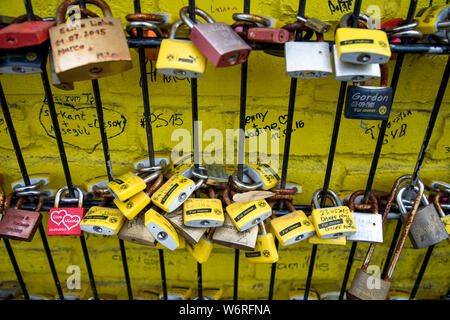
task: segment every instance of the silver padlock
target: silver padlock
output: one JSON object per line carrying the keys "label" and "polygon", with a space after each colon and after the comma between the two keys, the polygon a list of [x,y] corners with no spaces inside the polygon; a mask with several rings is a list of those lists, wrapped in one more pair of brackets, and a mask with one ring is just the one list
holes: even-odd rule
{"label": "silver padlock", "polygon": [[335,79],[339,81],[344,81],[359,82],[370,81],[378,79],[381,77],[380,67],[379,64],[357,64],[345,62],[338,58],[337,50],[334,44],[332,49],[333,53],[334,67]]}

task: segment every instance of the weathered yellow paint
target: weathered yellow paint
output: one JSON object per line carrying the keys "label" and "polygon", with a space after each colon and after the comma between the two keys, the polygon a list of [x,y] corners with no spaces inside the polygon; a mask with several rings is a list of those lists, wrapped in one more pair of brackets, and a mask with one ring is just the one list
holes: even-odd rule
{"label": "weathered yellow paint", "polygon": [[[389,191],[395,178],[413,171],[446,61],[445,56],[406,55],[374,184],[375,189]],[[295,203],[309,204],[314,191],[322,186],[340,83],[329,78],[298,81],[289,169],[288,182],[302,186],[302,193],[295,197]],[[43,172],[51,174],[52,179],[49,188],[57,189],[64,185],[65,181],[45,101],[40,75],[11,76],[2,74],[0,78],[9,105],[24,158],[30,174]],[[114,173],[117,176],[132,170],[134,161],[146,156],[146,142],[137,52],[131,49],[134,68],[124,73],[99,80]],[[96,123],[95,105],[90,81],[75,83],[75,90],[69,93],[52,87],[74,184],[79,185],[90,178],[106,174],[100,136]],[[256,128],[280,128],[279,147],[281,154],[284,144],[290,80],[285,74],[284,59],[253,51],[249,57],[248,72],[247,130],[254,133]],[[178,142],[170,139],[174,129],[182,128],[191,131],[191,105],[189,81],[162,76],[155,71],[155,63],[148,62],[147,66],[155,150],[166,158]],[[342,194],[365,187],[378,132],[378,122],[352,120],[342,119],[330,188]],[[203,121],[203,132],[211,128],[222,130],[239,127],[240,67],[214,69],[209,62],[204,77],[198,80],[199,119]],[[126,291],[117,238],[85,234],[99,294],[114,294],[126,299]],[[447,89],[420,177],[428,184],[433,180],[450,181],[450,130],[449,93]],[[30,293],[56,293],[38,232],[31,243],[11,242]],[[275,285],[275,299],[287,299],[291,287],[305,285],[312,246],[304,241],[295,245],[280,248]],[[160,270],[157,250],[127,242],[126,248],[134,296],[150,296],[144,290],[160,293]],[[338,289],[342,281],[351,244],[344,246],[319,246],[312,283],[321,293]],[[204,287],[223,288],[222,299],[229,299],[233,293],[234,250],[215,245],[209,259],[203,266]],[[450,278],[448,241],[436,245],[417,297],[437,299],[447,292]],[[249,264],[240,253],[239,297],[249,299],[267,299],[271,266]],[[68,277],[65,270],[70,264],[80,265],[85,287],[88,279],[79,241],[76,237],[48,237],[49,243],[60,279],[63,283]],[[167,286],[187,286],[196,289],[196,262],[185,249],[165,250]],[[413,249],[408,239],[392,281],[393,288],[410,291],[426,251]],[[4,119],[0,114],[0,160],[7,193],[11,191],[10,183],[21,178]],[[293,22],[299,2],[291,0],[252,1],[251,12],[279,19],[283,23]],[[242,11],[242,0],[200,0],[196,5],[210,13],[218,21],[232,22],[231,14]],[[382,18],[406,17],[409,4],[407,0],[385,1],[363,1],[362,11],[375,10],[378,4]],[[338,4],[335,0],[307,1],[306,14],[328,21],[334,26],[347,10],[331,12],[329,3]],[[142,12],[168,12],[176,15],[181,5],[187,5],[187,1],[155,1],[142,1]],[[372,264],[382,266],[397,222],[388,220],[385,230],[385,243],[377,248]],[[0,281],[16,279],[3,243],[0,242]],[[34,13],[42,17],[53,16],[60,0],[39,1],[34,0]],[[113,14],[126,24],[125,15],[133,11],[132,1],[109,1]],[[1,14],[17,16],[26,12],[21,2],[1,2],[0,9]],[[350,279],[361,264],[368,245],[359,243]],[[429,0],[419,0],[418,9],[428,5]],[[324,39],[331,40],[334,32],[329,32]],[[43,213],[45,228],[49,213]],[[390,60],[391,75],[396,61]],[[209,145],[210,141],[203,141],[203,148]]]}

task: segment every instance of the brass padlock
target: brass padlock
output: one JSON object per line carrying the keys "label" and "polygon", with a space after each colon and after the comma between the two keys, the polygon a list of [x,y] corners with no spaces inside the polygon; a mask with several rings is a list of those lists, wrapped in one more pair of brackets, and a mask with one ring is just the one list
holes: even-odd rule
{"label": "brass padlock", "polygon": [[180,241],[177,233],[175,229],[170,222],[166,220],[164,216],[159,213],[156,207],[151,207],[145,214],[145,225],[156,240],[165,247],[171,250],[174,250],[179,247]]}
{"label": "brass padlock", "polygon": [[245,256],[248,263],[273,263],[277,262],[279,258],[277,248],[275,244],[274,237],[272,233],[267,233],[265,227],[263,220],[259,225],[262,233],[258,235],[256,242],[255,249],[250,252],[245,252]]}
{"label": "brass padlock", "polygon": [[97,206],[92,206],[81,221],[80,226],[81,230],[86,232],[103,235],[117,235],[117,234],[123,225],[126,219],[120,211],[119,209]]}
{"label": "brass padlock", "polygon": [[145,214],[146,213],[142,212],[130,220],[127,219],[120,230],[118,234],[118,238],[120,239],[138,244],[150,246],[156,246],[156,240],[152,234],[150,233],[145,224]]}
{"label": "brass padlock", "polygon": [[[437,210],[433,203],[429,203],[424,193],[421,199],[423,206],[418,209],[410,228],[409,237],[415,249],[420,249],[434,245],[448,238],[448,234]],[[397,195],[397,201],[403,222],[405,222],[408,218],[408,214],[403,201],[403,194],[407,191],[412,190],[407,186],[400,188]],[[413,191],[417,192],[418,188],[414,186]]]}
{"label": "brass padlock", "polygon": [[[384,279],[380,279],[380,278],[367,272],[369,265],[375,249],[376,243],[371,243],[363,264],[362,268],[357,270],[353,279],[350,287],[347,292],[347,299],[352,300],[386,300],[388,297],[391,285],[391,279],[402,250],[419,206],[420,200],[424,191],[424,184],[418,179],[419,189],[415,201],[404,227],[399,241],[398,242],[385,277]],[[393,187],[383,215],[383,224],[386,218],[401,183],[406,180],[412,180],[412,175],[405,175],[396,180]]]}
{"label": "brass padlock", "polygon": [[184,224],[183,210],[179,209],[172,212],[168,213],[164,216],[174,227],[181,236],[190,244],[194,245],[198,243],[207,230],[207,228],[189,227]]}
{"label": "brass padlock", "polygon": [[90,0],[85,2],[99,6],[103,12],[104,17],[92,18],[76,20],[66,22],[65,17],[68,7],[79,3],[79,0],[66,0],[58,7],[56,15],[57,25],[49,31],[53,57],[54,61],[55,71],[61,82],[67,82],[89,80],[112,75],[125,71],[132,68],[131,57],[120,18],[113,18],[110,8],[104,0]]}
{"label": "brass padlock", "polygon": [[356,227],[349,209],[347,206],[343,206],[337,194],[333,190],[328,190],[328,193],[335,199],[337,206],[329,208],[320,208],[318,199],[322,192],[320,188],[314,194],[312,203],[313,209],[311,215],[314,227],[319,238],[336,238],[353,234],[356,232]]}

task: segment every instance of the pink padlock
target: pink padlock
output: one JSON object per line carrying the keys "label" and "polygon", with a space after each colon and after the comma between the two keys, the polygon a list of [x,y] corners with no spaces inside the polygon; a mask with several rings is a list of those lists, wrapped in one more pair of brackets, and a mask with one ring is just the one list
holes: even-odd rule
{"label": "pink padlock", "polygon": [[191,30],[189,37],[190,39],[215,67],[224,67],[236,65],[246,61],[251,50],[251,48],[230,26],[223,22],[216,22],[212,17],[202,10],[198,8],[195,9],[195,13],[207,21],[207,23],[201,24],[194,24],[192,20],[187,16],[188,7],[183,7],[180,11],[180,17]]}

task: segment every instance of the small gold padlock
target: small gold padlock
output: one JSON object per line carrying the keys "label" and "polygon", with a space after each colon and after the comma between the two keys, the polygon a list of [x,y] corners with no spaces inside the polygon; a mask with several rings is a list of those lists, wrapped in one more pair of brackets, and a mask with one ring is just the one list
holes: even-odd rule
{"label": "small gold padlock", "polygon": [[177,233],[174,227],[159,213],[155,207],[151,207],[145,214],[145,224],[148,229],[155,239],[162,245],[170,250],[174,250],[179,247],[180,241]]}
{"label": "small gold padlock", "polygon": [[107,235],[116,235],[125,222],[125,218],[119,209],[96,206],[92,206],[83,218],[80,224],[81,230],[87,232],[96,234]]}
{"label": "small gold padlock", "polygon": [[349,208],[343,205],[337,194],[333,190],[328,190],[328,192],[333,199],[335,199],[337,206],[328,208],[320,208],[318,200],[322,190],[320,189],[314,192],[312,204],[313,209],[311,215],[313,224],[315,228],[317,236],[320,238],[337,238],[353,234],[356,232],[356,227],[351,213]]}

